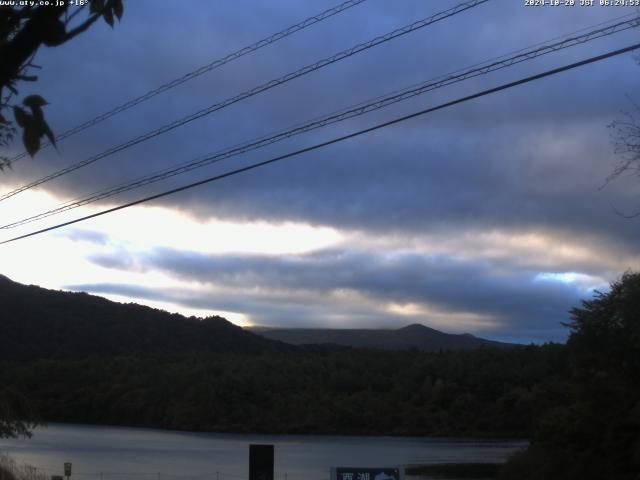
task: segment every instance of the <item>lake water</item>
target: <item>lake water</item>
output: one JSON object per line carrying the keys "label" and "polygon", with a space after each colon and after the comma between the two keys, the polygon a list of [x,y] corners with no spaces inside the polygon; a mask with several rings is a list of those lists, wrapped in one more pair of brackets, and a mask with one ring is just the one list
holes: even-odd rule
{"label": "lake water", "polygon": [[0,439],[0,453],[8,453],[18,461],[27,463],[49,475],[63,475],[63,462],[73,462],[72,480],[202,480],[207,479],[230,480],[248,478],[248,452],[250,443],[267,443],[275,445],[275,470],[277,480],[320,480],[329,478],[329,468],[333,466],[405,466],[435,463],[456,463],[503,462],[511,452],[526,447],[526,441],[428,438],[406,437],[347,437],[339,436],[202,434],[148,429],[51,424],[37,429],[31,439]]}

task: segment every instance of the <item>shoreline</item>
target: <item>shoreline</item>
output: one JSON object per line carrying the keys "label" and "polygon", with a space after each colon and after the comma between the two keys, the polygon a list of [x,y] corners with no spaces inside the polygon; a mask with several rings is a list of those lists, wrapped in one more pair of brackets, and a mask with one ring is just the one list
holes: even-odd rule
{"label": "shoreline", "polygon": [[245,431],[213,431],[170,429],[158,427],[118,424],[83,423],[71,422],[54,421],[41,423],[31,431],[34,435],[38,429],[52,427],[68,427],[93,429],[102,428],[110,430],[125,430],[132,429],[158,433],[177,434],[187,434],[196,436],[217,437],[317,437],[327,439],[335,438],[354,439],[367,439],[380,438],[416,440],[425,441],[433,438],[434,442],[449,441],[453,443],[467,443],[471,442],[488,443],[504,442],[509,443],[528,443],[530,439],[523,437],[512,437],[500,435],[490,435],[462,436],[429,434],[431,435],[414,435],[367,433],[327,433],[305,432],[267,432]]}

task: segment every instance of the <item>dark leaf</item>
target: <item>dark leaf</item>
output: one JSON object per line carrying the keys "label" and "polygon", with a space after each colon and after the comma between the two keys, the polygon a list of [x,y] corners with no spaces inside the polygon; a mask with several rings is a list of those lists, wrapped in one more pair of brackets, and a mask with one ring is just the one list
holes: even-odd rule
{"label": "dark leaf", "polygon": [[110,9],[106,9],[103,14],[104,19],[107,24],[113,28],[114,24],[113,11]]}
{"label": "dark leaf", "polygon": [[42,29],[42,40],[45,45],[50,46],[56,46],[61,44],[65,42],[66,29],[65,25],[60,19],[54,18],[49,18],[49,20],[43,24]]}
{"label": "dark leaf", "polygon": [[10,170],[13,170],[12,162],[9,158],[2,156],[4,157],[0,157],[0,171],[4,172],[4,169],[7,168]]}
{"label": "dark leaf", "polygon": [[91,0],[90,7],[90,13],[93,14],[99,13],[104,7],[104,0]]}
{"label": "dark leaf", "polygon": [[56,146],[55,136],[46,122],[43,117],[41,124],[41,131],[48,139],[52,145]]}
{"label": "dark leaf", "polygon": [[48,105],[48,103],[44,98],[39,95],[31,95],[27,97],[23,100],[23,104],[33,109],[35,107],[41,107],[45,105]]}
{"label": "dark leaf", "polygon": [[116,16],[119,20],[121,20],[123,13],[123,4],[122,0],[114,0],[113,7],[113,11]]}
{"label": "dark leaf", "polygon": [[32,117],[22,108],[14,105],[13,109],[14,115],[17,123],[20,127],[25,128],[26,126],[30,121],[30,117]]}
{"label": "dark leaf", "polygon": [[25,128],[23,132],[23,142],[28,154],[32,157],[37,153],[40,148],[40,133],[37,128],[31,125]]}
{"label": "dark leaf", "polygon": [[0,123],[3,124],[8,124],[8,122],[5,117],[1,114],[0,115]]}

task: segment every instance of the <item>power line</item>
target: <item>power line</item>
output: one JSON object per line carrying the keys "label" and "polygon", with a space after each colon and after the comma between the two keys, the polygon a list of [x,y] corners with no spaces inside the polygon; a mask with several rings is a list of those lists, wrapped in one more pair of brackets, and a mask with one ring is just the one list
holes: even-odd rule
{"label": "power line", "polygon": [[[348,0],[341,4],[310,17],[298,23],[236,51],[164,84],[142,95],[128,101],[96,117],[67,130],[56,136],[56,143],[60,141],[98,124],[153,97],[233,61],[294,34],[304,29],[360,4],[368,0]],[[27,156],[27,152],[22,152],[7,161],[13,163]],[[51,142],[45,142],[40,149],[50,146]]]}
{"label": "power line", "polygon": [[638,16],[576,36],[567,38],[561,41],[534,49],[523,49],[518,54],[489,63],[480,64],[476,67],[460,71],[461,73],[445,75],[413,86],[385,97],[380,97],[373,101],[362,103],[287,130],[244,143],[219,152],[201,157],[195,160],[142,177],[135,180],[93,193],[88,196],[67,202],[50,210],[1,226],[0,229],[9,229],[30,223],[138,188],[230,158],[307,132],[365,114],[414,97],[436,89],[515,65],[557,51],[640,26],[640,16]]}
{"label": "power line", "polygon": [[470,0],[449,9],[377,37],[367,42],[362,43],[280,77],[260,85],[242,93],[215,104],[121,144],[25,185],[0,196],[0,202],[24,191],[79,169],[111,155],[158,136],[226,107],[307,74],[404,35],[425,27],[473,8],[491,0]]}
{"label": "power line", "polygon": [[573,69],[600,61],[632,51],[640,48],[640,42],[630,46],[603,54],[527,77],[447,102],[425,109],[342,136],[291,152],[195,182],[118,206],[26,234],[22,235],[0,242],[1,245],[23,239],[87,220],[157,199],[252,170],[331,145],[427,114],[485,96]]}

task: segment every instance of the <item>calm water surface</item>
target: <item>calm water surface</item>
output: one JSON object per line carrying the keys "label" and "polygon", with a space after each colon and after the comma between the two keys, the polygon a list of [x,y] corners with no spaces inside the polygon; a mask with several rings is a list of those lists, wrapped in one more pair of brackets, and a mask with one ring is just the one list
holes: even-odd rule
{"label": "calm water surface", "polygon": [[502,462],[511,452],[526,447],[526,441],[395,437],[366,437],[214,434],[189,433],[148,429],[51,424],[37,429],[31,439],[10,440],[0,439],[0,451],[41,470],[48,475],[62,474],[63,462],[73,462],[73,474],[70,480],[200,480],[209,479],[230,480],[248,477],[248,445],[252,443],[270,443],[275,445],[275,467],[277,480],[320,480],[329,478],[329,466],[406,466],[433,463],[488,462]]}

